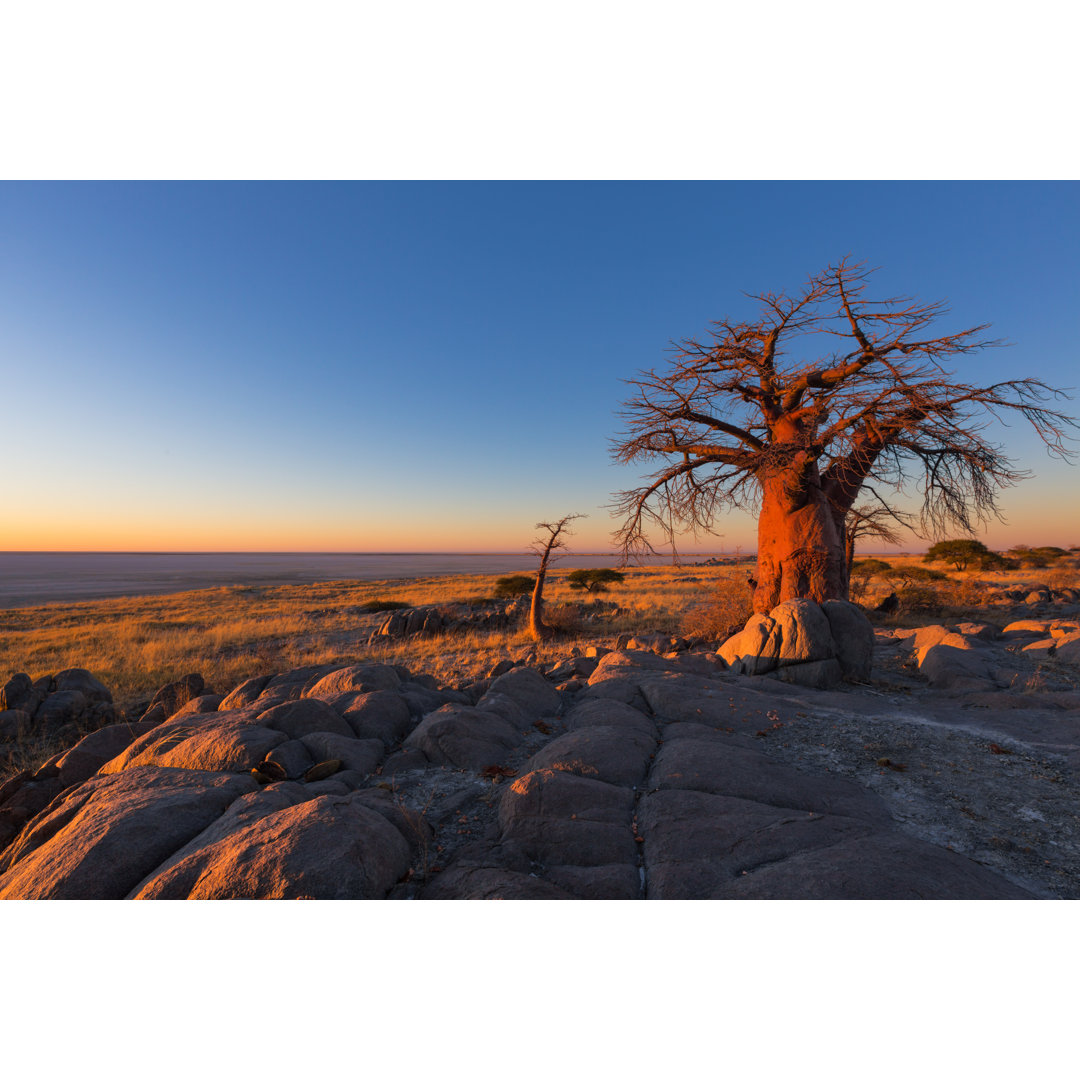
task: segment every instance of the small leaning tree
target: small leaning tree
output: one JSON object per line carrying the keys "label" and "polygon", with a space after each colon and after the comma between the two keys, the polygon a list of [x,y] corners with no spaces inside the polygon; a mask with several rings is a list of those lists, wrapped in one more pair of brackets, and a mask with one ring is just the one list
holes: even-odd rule
{"label": "small leaning tree", "polygon": [[1002,342],[981,338],[985,325],[936,336],[930,326],[947,308],[902,297],[873,300],[864,296],[869,271],[844,261],[810,278],[799,295],[761,294],[759,318],[749,322],[716,321],[705,341],[682,341],[666,369],[645,371],[628,381],[635,391],[622,410],[625,429],[612,448],[615,459],[623,464],[660,463],[644,485],[618,494],[612,512],[623,521],[615,536],[627,561],[653,550],[645,531],[653,526],[672,539],[675,522],[684,528],[710,531],[719,511],[740,506],[758,512],[758,564],[753,609],[762,613],[789,598],[847,599],[849,566],[845,554],[847,518],[863,489],[902,492],[916,479],[924,497],[920,526],[935,536],[952,526],[968,532],[995,513],[997,490],[1026,476],[983,433],[988,416],[1018,415],[1030,423],[1053,454],[1068,458],[1065,437],[1076,421],[1046,404],[1067,395],[1034,378],[1023,378],[981,386],[955,379],[944,363]]}
{"label": "small leaning tree", "polygon": [[539,557],[540,561],[532,591],[528,621],[528,634],[536,641],[542,641],[552,636],[553,631],[543,620],[543,593],[547,571],[551,563],[560,557],[556,553],[566,548],[566,538],[572,531],[569,527],[571,522],[587,515],[577,514],[570,514],[554,522],[539,522],[535,527],[540,533],[531,546],[530,550]]}

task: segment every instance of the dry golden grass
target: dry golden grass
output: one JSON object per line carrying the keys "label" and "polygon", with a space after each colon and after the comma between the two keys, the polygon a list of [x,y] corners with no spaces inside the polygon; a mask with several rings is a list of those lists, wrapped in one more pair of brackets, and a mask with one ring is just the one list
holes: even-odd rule
{"label": "dry golden grass", "polygon": [[[154,596],[121,598],[0,611],[0,683],[21,670],[34,678],[72,667],[87,668],[110,688],[119,707],[130,715],[159,687],[190,672],[200,672],[210,687],[225,693],[250,676],[312,664],[370,661],[394,663],[433,675],[442,685],[463,683],[483,677],[498,660],[534,654],[537,662],[554,661],[587,644],[612,644],[619,632],[655,632],[717,636],[748,615],[746,579],[751,560],[738,566],[626,568],[626,581],[601,597],[620,606],[616,617],[594,622],[582,621],[574,614],[584,599],[564,581],[573,564],[571,560],[549,573],[546,595],[548,620],[562,631],[557,638],[537,647],[522,630],[446,634],[369,646],[366,639],[385,616],[362,609],[375,601],[395,601],[411,606],[478,602],[492,596],[498,575],[459,575],[370,582],[341,582],[269,586],[234,586]],[[1000,609],[977,610],[987,588],[1031,584],[1080,585],[1077,567],[1060,565],[1051,569],[950,573],[948,583],[935,585],[940,616],[996,617]],[[870,608],[895,587],[895,581],[875,576],[861,602]],[[925,566],[920,555],[885,557],[893,567]],[[897,617],[925,621],[930,609]]]}
{"label": "dry golden grass", "polygon": [[[411,639],[388,646],[367,646],[367,637],[385,616],[360,610],[362,605],[378,600],[395,600],[411,606],[477,602],[492,596],[498,575],[445,576],[374,582],[339,582],[273,586],[237,586],[142,597],[119,598],[0,611],[0,682],[22,670],[34,678],[72,667],[86,668],[109,686],[119,707],[129,710],[161,686],[190,672],[200,672],[209,686],[224,693],[252,675],[312,664],[368,660],[403,664],[415,672],[427,672],[446,683],[481,677],[499,658],[520,656],[535,647],[523,632],[470,633]],[[601,643],[621,632],[655,630],[678,633],[685,612],[727,578],[745,581],[746,569],[688,567],[680,568],[627,568],[625,582],[602,597],[620,606],[616,619],[565,627],[557,640],[536,648],[539,660],[565,656],[576,643]],[[545,596],[552,623],[564,622],[559,605],[579,605],[583,598],[564,583],[571,563],[549,573]]]}

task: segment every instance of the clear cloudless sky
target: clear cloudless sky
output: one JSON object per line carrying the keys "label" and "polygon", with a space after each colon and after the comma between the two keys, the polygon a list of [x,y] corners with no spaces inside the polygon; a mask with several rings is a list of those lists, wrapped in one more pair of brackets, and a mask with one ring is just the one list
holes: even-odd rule
{"label": "clear cloudless sky", "polygon": [[[606,508],[614,491],[637,483],[638,474],[610,463],[624,379],[663,361],[670,340],[701,334],[712,319],[754,315],[749,293],[798,289],[809,275],[846,255],[878,267],[871,292],[950,302],[941,332],[985,322],[1013,345],[958,362],[960,377],[985,382],[1033,374],[1057,386],[1080,387],[1079,186],[1063,182],[509,182],[203,183],[7,182],[0,185],[0,359],[5,444],[0,550],[515,551],[529,544],[535,522],[579,512],[573,550],[606,551],[614,523]],[[982,535],[990,543],[1080,543],[1080,471],[1052,460],[1031,432],[1015,424],[994,434],[1034,476],[1000,499],[1007,521]],[[682,540],[688,552],[754,548],[754,521],[734,513],[717,524],[721,535]]]}

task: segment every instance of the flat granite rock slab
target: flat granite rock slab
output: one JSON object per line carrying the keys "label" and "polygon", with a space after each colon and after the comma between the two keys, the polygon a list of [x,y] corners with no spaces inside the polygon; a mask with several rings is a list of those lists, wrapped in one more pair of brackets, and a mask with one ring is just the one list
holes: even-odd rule
{"label": "flat granite rock slab", "polygon": [[613,699],[583,699],[579,697],[563,719],[567,729],[571,731],[597,726],[621,728],[643,734],[654,740],[658,737],[658,730],[655,722],[638,709],[624,702]]}
{"label": "flat granite rock slab", "polygon": [[644,841],[643,847],[648,899],[707,899],[737,878],[760,867],[875,832],[875,825],[850,818],[785,809],[737,798],[683,790],[667,790],[646,795],[639,804],[637,815],[638,830]]}
{"label": "flat granite rock slab", "polygon": [[498,815],[503,840],[518,845],[533,859],[543,864],[589,866],[617,863],[634,864],[637,856],[632,830],[633,792],[629,789],[554,769],[538,769],[519,777],[504,792],[500,800]]}
{"label": "flat granite rock slab", "polygon": [[1032,894],[966,857],[897,833],[878,833],[844,841],[824,850],[796,854],[778,863],[764,866],[717,887],[708,897],[712,899],[898,900],[1001,900],[1036,899]]}
{"label": "flat granite rock slab", "polygon": [[884,801],[852,781],[826,774],[808,774],[768,758],[760,752],[733,744],[722,736],[665,740],[649,774],[649,786],[653,789],[684,789],[734,797],[783,808],[862,819],[887,827],[893,823]]}
{"label": "flat granite rock slab", "polygon": [[524,770],[552,768],[626,787],[633,787],[641,783],[647,773],[650,758],[656,747],[656,740],[648,735],[625,727],[589,726],[560,736],[552,740],[530,759]]}

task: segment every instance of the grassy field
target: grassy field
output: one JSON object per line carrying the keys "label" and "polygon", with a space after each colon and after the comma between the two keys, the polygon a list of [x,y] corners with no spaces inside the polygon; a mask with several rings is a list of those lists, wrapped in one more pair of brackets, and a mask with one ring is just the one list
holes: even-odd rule
{"label": "grassy field", "polygon": [[[403,664],[449,683],[482,676],[499,658],[522,655],[534,646],[523,632],[463,633],[415,639],[388,646],[367,646],[367,638],[384,616],[363,609],[378,600],[410,605],[476,605],[493,594],[498,575],[434,576],[385,582],[339,582],[276,586],[236,586],[152,596],[110,599],[0,611],[0,680],[22,671],[35,678],[74,666],[88,669],[111,689],[118,706],[128,708],[152,695],[158,687],[190,672],[199,672],[213,689],[225,692],[252,675],[312,664],[366,660]],[[748,563],[741,567],[627,568],[626,581],[601,597],[620,606],[619,616],[600,627],[587,625],[576,630],[561,606],[589,600],[565,585],[569,564],[549,574],[545,597],[551,620],[565,630],[556,641],[538,648],[538,658],[565,656],[579,639],[594,642],[627,631],[659,630],[678,634],[688,612],[718,589],[744,594]]]}
{"label": "grassy field", "polygon": [[[571,560],[551,572],[545,594],[549,620],[561,630],[554,640],[536,646],[522,630],[468,631],[369,645],[368,637],[385,616],[368,610],[375,603],[458,606],[457,611],[474,609],[494,593],[497,575],[440,576],[392,581],[339,582],[275,586],[237,586],[150,596],[102,600],[0,611],[0,683],[18,671],[35,678],[75,666],[88,669],[111,689],[117,706],[131,719],[160,685],[198,671],[213,690],[225,693],[250,676],[313,664],[366,661],[396,663],[434,676],[441,685],[461,685],[483,677],[498,660],[529,657],[538,663],[555,661],[588,644],[613,645],[618,633],[656,631],[713,638],[749,615],[748,577],[754,562],[718,567],[627,568],[625,581],[601,597],[620,608],[614,618],[592,623],[580,619],[580,605],[590,599],[570,589],[565,578],[573,567]],[[1010,610],[983,606],[989,589],[1043,585],[1059,588],[1080,586],[1080,571],[1074,556],[1048,568],[1001,571],[947,571],[943,578],[918,583],[907,610],[873,620],[882,625],[919,625],[949,619],[973,618],[1002,622],[1017,616]],[[853,588],[853,597],[869,609],[892,590],[904,594],[904,572],[926,566],[920,556],[889,556],[890,574],[875,574]]]}

